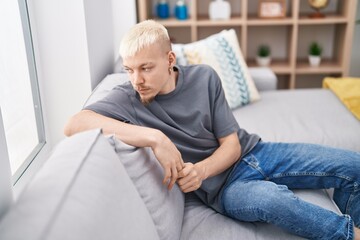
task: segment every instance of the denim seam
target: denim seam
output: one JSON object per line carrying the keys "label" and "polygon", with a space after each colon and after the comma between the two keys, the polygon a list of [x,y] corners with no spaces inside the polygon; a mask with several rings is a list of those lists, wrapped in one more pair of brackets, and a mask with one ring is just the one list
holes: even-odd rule
{"label": "denim seam", "polygon": [[273,179],[291,176],[316,176],[323,177],[328,176],[340,178],[350,182],[353,182],[353,186],[354,188],[351,194],[352,194],[360,190],[359,186],[360,184],[352,178],[345,176],[332,173],[326,173],[312,172],[298,173],[300,172],[293,173],[295,172],[292,172],[288,173],[281,173],[273,175],[268,177],[267,180],[271,180]]}
{"label": "denim seam", "polygon": [[[281,173],[270,176],[273,178],[278,178],[290,176],[304,176],[308,175],[317,176],[332,176],[344,179],[348,181],[353,181],[353,179],[349,177],[332,173],[328,173],[314,172],[291,172],[287,173]],[[356,181],[353,182],[357,184],[355,185],[358,185]]]}
{"label": "denim seam", "polygon": [[353,192],[358,192],[356,191],[360,190],[358,187],[359,187],[359,183],[352,178],[345,176],[332,173],[323,173],[313,172],[297,173],[291,172],[289,173],[282,173],[273,175],[268,177],[267,180],[291,176],[317,176],[321,177],[330,176],[339,178],[344,179],[351,182],[352,180],[354,189]]}
{"label": "denim seam", "polygon": [[346,205],[345,212],[347,214],[349,214],[350,207],[353,201],[354,197],[354,193],[351,193],[348,200]]}
{"label": "denim seam", "polygon": [[346,231],[347,232],[343,233],[341,229],[338,230],[331,239],[334,239],[336,235],[342,234],[341,235],[343,234],[341,233],[345,234],[346,236],[346,240],[352,240],[354,236],[354,231],[353,233],[354,229],[353,228],[354,226],[352,218],[349,215],[345,214],[343,216],[346,220],[347,224],[346,225]]}
{"label": "denim seam", "polygon": [[351,240],[351,238],[352,240],[354,236],[352,235],[354,235],[353,231],[354,231],[353,227],[354,229],[354,224],[350,216],[348,215],[344,215],[348,220],[347,239]]}

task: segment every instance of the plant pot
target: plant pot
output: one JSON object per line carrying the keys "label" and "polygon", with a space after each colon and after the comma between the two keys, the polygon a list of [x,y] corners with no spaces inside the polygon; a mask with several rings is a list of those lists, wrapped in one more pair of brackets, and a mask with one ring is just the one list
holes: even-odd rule
{"label": "plant pot", "polygon": [[261,57],[257,56],[256,59],[258,65],[264,67],[269,66],[270,62],[271,62],[271,58],[270,56],[266,57]]}
{"label": "plant pot", "polygon": [[216,0],[209,3],[209,16],[211,20],[226,20],[230,19],[231,13],[231,7],[229,2],[222,0]]}
{"label": "plant pot", "polygon": [[309,55],[308,57],[310,66],[315,67],[319,66],[321,62],[321,56],[319,56]]}

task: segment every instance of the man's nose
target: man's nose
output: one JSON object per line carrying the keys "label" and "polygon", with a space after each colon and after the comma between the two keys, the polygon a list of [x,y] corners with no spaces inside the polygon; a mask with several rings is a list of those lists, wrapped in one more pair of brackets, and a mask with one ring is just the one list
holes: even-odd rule
{"label": "man's nose", "polygon": [[134,85],[138,85],[143,83],[144,81],[140,73],[138,72],[134,72],[132,78],[133,76],[133,81]]}

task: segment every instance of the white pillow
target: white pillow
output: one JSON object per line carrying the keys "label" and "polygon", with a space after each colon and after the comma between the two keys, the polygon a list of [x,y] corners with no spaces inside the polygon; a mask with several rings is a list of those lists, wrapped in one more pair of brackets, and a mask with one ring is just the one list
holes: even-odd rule
{"label": "white pillow", "polygon": [[224,30],[219,33],[212,35],[205,39],[192,43],[180,45],[173,44],[173,49],[176,55],[185,56],[186,60],[181,61],[190,64],[207,64],[214,68],[220,77],[227,101],[232,109],[239,107],[260,99],[260,97],[241,52],[235,30],[232,29],[228,30]]}
{"label": "white pillow", "polygon": [[176,183],[173,188],[173,189],[169,191],[166,186],[162,184],[163,176],[163,169],[150,148],[137,148],[123,143],[112,136],[108,138],[110,143],[114,146],[118,156],[138,191],[150,214],[154,222],[156,228],[159,235],[160,239],[179,239],[180,237],[183,219],[185,200],[184,195]]}

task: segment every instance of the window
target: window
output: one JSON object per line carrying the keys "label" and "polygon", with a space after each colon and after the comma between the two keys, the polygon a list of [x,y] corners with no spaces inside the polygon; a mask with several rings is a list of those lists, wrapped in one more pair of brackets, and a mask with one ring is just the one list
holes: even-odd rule
{"label": "window", "polygon": [[26,0],[2,0],[0,4],[0,104],[3,120],[3,127],[5,131],[5,136],[2,136],[0,131],[0,138],[5,138],[6,140],[12,175],[13,183],[17,181],[41,149],[45,144],[45,137],[38,84],[34,54]]}

